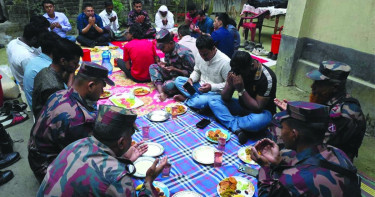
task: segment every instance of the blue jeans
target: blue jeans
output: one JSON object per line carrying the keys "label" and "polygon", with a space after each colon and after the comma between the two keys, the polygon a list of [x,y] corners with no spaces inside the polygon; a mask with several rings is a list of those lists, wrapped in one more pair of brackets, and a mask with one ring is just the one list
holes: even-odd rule
{"label": "blue jeans", "polygon": [[73,42],[76,42],[76,37],[74,36],[67,35],[65,38]]}
{"label": "blue jeans", "polygon": [[217,98],[221,98],[221,96],[218,92],[214,92],[210,91],[211,92],[203,93],[199,92],[200,85],[198,82],[194,83],[193,82],[193,87],[196,91],[197,92],[193,94],[195,95],[190,95],[183,87],[183,85],[187,82],[188,78],[180,76],[175,79],[175,84],[178,90],[188,98],[185,102],[186,105],[197,109],[202,109],[206,107],[208,107],[208,101],[211,99]]}
{"label": "blue jeans", "polygon": [[250,132],[256,132],[264,128],[271,122],[272,118],[272,114],[267,110],[263,110],[260,114],[254,113],[246,109],[240,105],[238,99],[233,99],[228,102],[223,101],[221,98],[219,99],[214,98],[214,99],[209,100],[209,105],[212,111],[216,117],[223,125],[229,129],[234,132],[241,129]]}

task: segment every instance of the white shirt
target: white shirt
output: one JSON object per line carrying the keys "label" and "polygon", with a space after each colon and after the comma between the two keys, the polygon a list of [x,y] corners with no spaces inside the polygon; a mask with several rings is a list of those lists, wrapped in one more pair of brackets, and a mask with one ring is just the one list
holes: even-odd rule
{"label": "white shirt", "polygon": [[[119,26],[117,14],[115,11],[112,11],[111,14],[108,14],[105,9],[98,15],[101,17],[103,23],[103,27],[109,30],[110,29],[114,32],[116,32],[118,30]],[[110,18],[114,17],[115,16],[116,16],[116,20],[112,22],[111,23]]]}
{"label": "white shirt", "polygon": [[195,59],[197,59],[197,57],[201,58],[198,50],[196,46],[196,38],[189,36],[191,35],[187,35],[181,38],[178,43],[188,48],[192,51],[193,54]]}
{"label": "white shirt", "polygon": [[[162,16],[159,11],[158,11],[155,16],[155,21],[156,27],[160,28],[160,29],[164,28],[165,29],[170,29],[174,27],[174,16],[169,10],[168,12],[166,16],[167,17],[162,17]],[[163,25],[162,19],[163,20],[165,20],[166,19],[168,20],[167,25]]]}
{"label": "white shirt", "polygon": [[39,50],[29,46],[17,38],[13,40],[8,44],[6,52],[7,52],[8,58],[9,66],[14,77],[21,87],[23,90],[23,79],[25,67],[30,59],[39,55],[42,52]]}
{"label": "white shirt", "polygon": [[191,73],[190,77],[194,83],[199,81],[200,84],[209,83],[211,86],[211,91],[215,92],[219,92],[222,91],[225,86],[226,81],[227,77],[228,74],[231,69],[230,64],[230,58],[219,50],[217,50],[215,56],[209,61],[205,61],[199,56],[195,61],[194,71]]}

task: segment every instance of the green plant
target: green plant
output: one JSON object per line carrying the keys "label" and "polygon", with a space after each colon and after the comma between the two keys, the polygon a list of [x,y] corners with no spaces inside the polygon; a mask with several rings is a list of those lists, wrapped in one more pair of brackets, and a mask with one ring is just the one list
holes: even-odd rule
{"label": "green plant", "polygon": [[125,14],[125,7],[121,0],[112,0],[114,9],[117,13],[118,14],[118,18],[120,26],[125,26],[127,22]]}

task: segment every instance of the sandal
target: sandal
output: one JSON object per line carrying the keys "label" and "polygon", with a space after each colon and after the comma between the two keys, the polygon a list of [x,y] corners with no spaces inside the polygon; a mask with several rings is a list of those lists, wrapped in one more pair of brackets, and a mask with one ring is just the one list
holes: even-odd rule
{"label": "sandal", "polygon": [[12,109],[19,112],[23,111],[27,108],[27,104],[25,103],[20,103],[16,104],[13,104]]}
{"label": "sandal", "polygon": [[28,116],[29,115],[24,112],[20,112],[12,111],[10,116],[6,119],[2,121],[1,120],[1,124],[4,126],[4,130],[5,129],[9,127],[17,124],[23,122],[29,118]]}

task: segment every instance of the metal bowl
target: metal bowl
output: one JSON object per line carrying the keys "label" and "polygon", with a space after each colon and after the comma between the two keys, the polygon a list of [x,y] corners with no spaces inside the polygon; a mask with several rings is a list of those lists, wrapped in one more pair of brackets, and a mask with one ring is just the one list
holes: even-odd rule
{"label": "metal bowl", "polygon": [[158,111],[154,111],[147,114],[146,116],[150,121],[157,122],[162,122],[168,120],[171,115],[171,114],[165,111],[161,110],[156,110]]}

